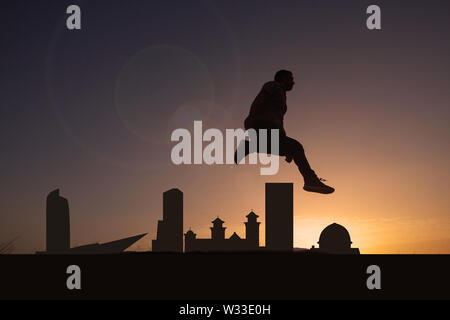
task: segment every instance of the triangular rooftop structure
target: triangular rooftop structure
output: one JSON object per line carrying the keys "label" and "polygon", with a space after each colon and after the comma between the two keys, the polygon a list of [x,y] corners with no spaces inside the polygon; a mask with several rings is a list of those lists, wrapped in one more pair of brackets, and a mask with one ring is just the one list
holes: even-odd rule
{"label": "triangular rooftop structure", "polygon": [[222,224],[225,222],[223,221],[218,217],[216,219],[211,222],[214,224]]}
{"label": "triangular rooftop structure", "polygon": [[258,218],[259,216],[254,213],[253,210],[246,216],[248,218],[253,217]]}
{"label": "triangular rooftop structure", "polygon": [[136,242],[146,235],[147,233],[138,235],[122,239],[101,244],[97,243],[76,247],[70,249],[68,253],[85,254],[111,254],[118,253],[122,252]]}
{"label": "triangular rooftop structure", "polygon": [[240,240],[241,239],[236,233],[235,231],[233,234],[229,239],[232,240]]}

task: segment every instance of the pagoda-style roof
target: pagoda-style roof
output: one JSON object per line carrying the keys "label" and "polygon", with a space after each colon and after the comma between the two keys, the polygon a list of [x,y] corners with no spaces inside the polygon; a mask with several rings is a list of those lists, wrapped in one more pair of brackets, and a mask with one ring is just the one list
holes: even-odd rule
{"label": "pagoda-style roof", "polygon": [[260,216],[256,215],[252,210],[246,217],[248,218],[253,217],[257,218]]}
{"label": "pagoda-style roof", "polygon": [[190,228],[186,233],[185,235],[188,236],[188,235],[192,235],[196,236],[196,235]]}
{"label": "pagoda-style roof", "polygon": [[225,222],[223,221],[218,217],[216,219],[211,222],[214,224],[222,224]]}

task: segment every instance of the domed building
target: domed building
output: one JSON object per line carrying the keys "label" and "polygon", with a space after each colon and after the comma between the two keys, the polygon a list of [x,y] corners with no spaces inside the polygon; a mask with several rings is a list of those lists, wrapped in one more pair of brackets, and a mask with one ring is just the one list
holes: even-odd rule
{"label": "domed building", "polygon": [[351,248],[352,241],[351,240],[350,235],[346,228],[336,223],[333,223],[325,228],[321,233],[318,243],[320,248],[311,247],[311,251],[326,253],[335,254],[358,254],[360,253],[358,248]]}

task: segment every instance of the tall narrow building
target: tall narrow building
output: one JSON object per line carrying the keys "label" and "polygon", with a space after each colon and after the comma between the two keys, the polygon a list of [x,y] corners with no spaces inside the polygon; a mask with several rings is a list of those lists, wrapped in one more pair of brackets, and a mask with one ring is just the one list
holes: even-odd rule
{"label": "tall narrow building", "polygon": [[266,249],[273,251],[293,251],[293,183],[265,183],[265,192],[266,218],[265,222],[266,228]]}
{"label": "tall narrow building", "polygon": [[247,222],[245,222],[246,236],[246,240],[248,243],[249,248],[255,249],[259,248],[259,228],[260,222],[257,221],[258,215],[257,215],[252,211],[246,216],[247,218]]}
{"label": "tall narrow building", "polygon": [[70,227],[69,208],[67,199],[64,198],[59,195],[59,189],[56,189],[48,194],[46,202],[46,253],[64,253],[70,250]]}
{"label": "tall narrow building", "polygon": [[163,193],[163,220],[158,221],[157,239],[152,241],[152,251],[177,252],[183,252],[183,193],[178,189],[171,189]]}
{"label": "tall narrow building", "polygon": [[225,238],[225,231],[226,227],[223,227],[224,220],[223,222],[218,216],[213,222],[212,220],[213,225],[214,226],[210,228],[211,230],[211,239],[214,240],[224,240]]}
{"label": "tall narrow building", "polygon": [[120,253],[147,234],[142,234],[105,243],[93,243],[72,248],[70,248],[70,222],[68,200],[60,196],[58,188],[48,194],[46,202],[46,251],[38,251],[37,254],[105,254]]}

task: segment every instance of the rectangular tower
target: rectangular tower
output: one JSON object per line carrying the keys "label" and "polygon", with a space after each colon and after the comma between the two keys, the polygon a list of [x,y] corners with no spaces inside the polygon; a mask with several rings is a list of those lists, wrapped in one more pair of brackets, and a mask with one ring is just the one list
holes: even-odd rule
{"label": "rectangular tower", "polygon": [[178,189],[171,189],[163,193],[163,220],[158,220],[157,239],[152,241],[152,251],[177,252],[183,252],[183,193]]}
{"label": "rectangular tower", "polygon": [[183,193],[178,189],[173,188],[163,193],[163,219],[165,223],[165,230],[167,242],[168,247],[169,251],[179,252],[183,252]]}
{"label": "rectangular tower", "polygon": [[265,221],[266,231],[266,249],[274,251],[293,251],[293,183],[265,183],[265,203],[266,217]]}
{"label": "rectangular tower", "polygon": [[70,224],[68,200],[60,196],[59,189],[56,189],[48,194],[46,204],[46,253],[66,253],[70,248]]}

